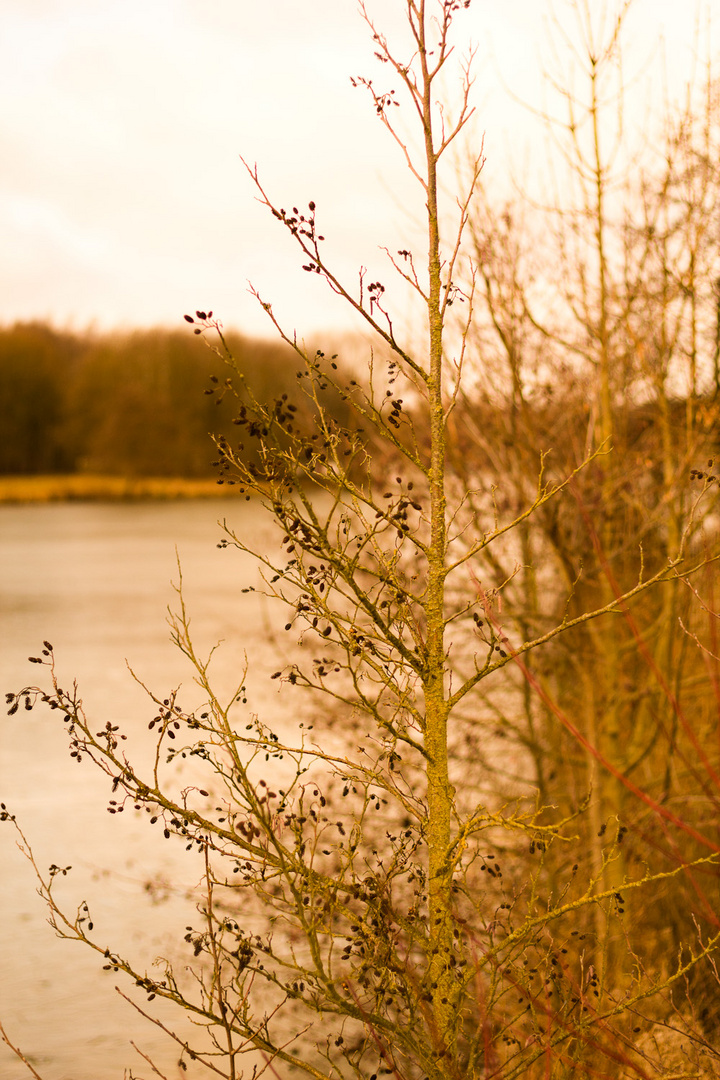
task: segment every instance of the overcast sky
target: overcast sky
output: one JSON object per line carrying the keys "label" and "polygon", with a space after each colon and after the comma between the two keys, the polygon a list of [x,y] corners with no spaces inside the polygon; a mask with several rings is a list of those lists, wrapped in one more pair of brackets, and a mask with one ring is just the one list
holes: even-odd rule
{"label": "overcast sky", "polygon": [[[0,0],[0,322],[37,317],[77,329],[160,324],[179,327],[184,311],[210,306],[227,323],[251,333],[270,333],[266,318],[246,289],[250,279],[287,325],[300,333],[348,324],[344,308],[313,275],[304,274],[286,234],[257,203],[238,155],[256,163],[271,195],[284,207],[316,200],[327,251],[352,281],[362,263],[374,277],[385,274],[380,245],[403,247],[422,213],[422,199],[403,171],[401,158],[363,94],[350,86],[349,75],[362,74],[387,82],[353,0],[15,0]],[[508,89],[536,105],[541,101],[540,76],[551,6],[549,0],[475,0],[458,18],[458,42],[477,46],[473,146],[485,135],[486,178],[498,191],[507,188],[508,153],[514,155],[517,171],[532,174],[543,155],[543,125],[513,102]],[[679,94],[691,71],[695,19],[681,0],[636,0],[629,28],[633,47],[625,63],[630,75],[642,71],[643,96],[661,95],[656,40],[665,35],[671,94]],[[401,28],[402,0],[371,0],[370,9],[388,32]],[[567,0],[556,0],[555,9],[566,19]],[[590,0],[595,9],[609,8],[612,0]]]}

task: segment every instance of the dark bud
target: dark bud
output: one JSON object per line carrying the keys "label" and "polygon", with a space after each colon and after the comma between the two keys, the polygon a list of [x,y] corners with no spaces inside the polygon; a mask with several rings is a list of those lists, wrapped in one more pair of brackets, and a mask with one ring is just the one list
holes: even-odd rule
{"label": "dark bud", "polygon": [[196,317],[201,320],[203,320],[203,321],[207,319],[207,314],[204,312],[200,311],[196,311]]}
{"label": "dark bud", "polygon": [[196,320],[191,316],[186,314],[184,317],[185,321],[192,324]]}
{"label": "dark bud", "polygon": [[311,212],[315,211],[316,206],[315,202],[311,200],[308,205]]}

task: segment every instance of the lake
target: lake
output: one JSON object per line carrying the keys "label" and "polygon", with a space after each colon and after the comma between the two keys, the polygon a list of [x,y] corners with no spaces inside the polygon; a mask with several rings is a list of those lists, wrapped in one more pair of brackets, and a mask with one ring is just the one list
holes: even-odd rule
{"label": "lake", "polygon": [[[45,670],[26,661],[40,653],[44,638],[53,644],[61,686],[77,680],[85,708],[102,729],[108,719],[141,741],[156,710],[127,668],[152,689],[163,693],[193,678],[188,663],[170,642],[166,614],[177,598],[171,583],[178,580],[176,550],[182,566],[184,593],[201,653],[223,639],[216,661],[216,685],[230,689],[242,667],[245,650],[251,663],[247,683],[250,709],[279,724],[288,705],[281,688],[267,677],[279,666],[271,632],[283,626],[285,613],[257,594],[240,591],[258,580],[254,560],[233,548],[219,550],[219,519],[225,517],[239,535],[268,552],[282,539],[258,504],[210,500],[193,502],[50,504],[0,507],[0,690],[3,694],[45,680]],[[29,713],[22,709],[0,726],[0,798],[17,817],[43,871],[52,863],[74,869],[59,881],[59,892],[73,911],[86,898],[93,914],[95,937],[150,963],[175,946],[193,915],[192,891],[200,869],[135,815],[108,815],[109,783],[90,764],[71,761],[59,715],[41,707]],[[9,823],[0,825],[0,912],[2,917],[0,1015],[9,1037],[23,1050],[45,1080],[120,1080],[126,1068],[145,1078],[153,1071],[129,1044],[135,1041],[169,1078],[189,1076],[177,1067],[178,1050],[115,993],[118,976],[102,971],[102,961],[77,944],[54,937],[28,863],[18,849]],[[31,1074],[1,1042],[0,1073],[4,1080],[25,1080]],[[168,1009],[161,1015],[180,1034],[183,1017]]]}

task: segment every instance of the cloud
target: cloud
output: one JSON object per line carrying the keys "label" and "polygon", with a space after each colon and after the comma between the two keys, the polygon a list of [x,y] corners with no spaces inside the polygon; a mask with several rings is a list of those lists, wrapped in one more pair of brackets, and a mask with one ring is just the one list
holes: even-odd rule
{"label": "cloud", "polygon": [[[106,0],[6,0],[3,13],[6,48],[0,75],[1,212],[6,241],[0,254],[0,316],[4,321],[34,313],[61,321],[174,322],[188,302],[226,309],[225,319],[253,330],[266,329],[266,322],[244,292],[249,277],[296,323],[339,325],[345,317],[336,299],[306,280],[284,233],[257,202],[238,155],[257,163],[268,189],[281,206],[316,200],[329,247],[347,280],[355,283],[361,263],[377,276],[386,271],[380,245],[407,247],[422,213],[423,194],[404,168],[402,155],[378,121],[366,96],[351,87],[349,76],[361,72],[388,83],[389,73],[372,59],[372,43],[352,0],[314,0],[312,6],[286,0],[260,5],[227,0]],[[478,46],[476,145],[486,129],[487,175],[504,183],[503,131],[517,153],[533,127],[508,101],[489,58],[492,46],[506,82],[516,92],[534,94],[530,70],[545,7],[534,0],[518,0],[501,8],[475,4],[463,18]],[[401,49],[409,48],[400,10],[376,0],[370,5]],[[397,109],[401,125],[410,111]]]}

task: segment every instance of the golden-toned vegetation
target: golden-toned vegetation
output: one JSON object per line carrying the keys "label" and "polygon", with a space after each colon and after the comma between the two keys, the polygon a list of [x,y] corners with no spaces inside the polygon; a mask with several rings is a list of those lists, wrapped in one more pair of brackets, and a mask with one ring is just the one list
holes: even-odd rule
{"label": "golden-toned vegetation", "polygon": [[[64,903],[61,867],[35,868],[56,931],[98,953],[106,969],[127,975],[144,1016],[158,997],[194,1015],[202,1034],[191,1047],[175,1036],[182,1070],[205,1067],[230,1080],[269,1069],[321,1079],[544,1080],[717,1075],[720,1047],[717,994],[720,768],[717,737],[720,676],[715,590],[719,477],[712,461],[718,410],[718,324],[713,279],[719,178],[705,128],[688,120],[668,133],[661,174],[641,175],[622,215],[607,212],[615,180],[601,150],[599,110],[616,67],[626,2],[595,40],[589,0],[576,2],[589,89],[585,107],[567,93],[576,204],[556,210],[546,248],[516,229],[514,207],[494,215],[478,196],[483,154],[473,155],[466,186],[445,218],[439,200],[448,148],[469,119],[470,71],[459,67],[462,101],[452,125],[434,99],[452,52],[450,33],[468,2],[409,3],[405,15],[416,50],[399,58],[366,14],[378,54],[410,103],[418,137],[406,145],[394,124],[393,97],[360,78],[377,114],[401,144],[422,191],[429,255],[400,250],[390,261],[425,307],[423,345],[400,340],[382,282],[345,286],[326,259],[313,202],[290,213],[272,200],[251,168],[258,197],[299,247],[304,264],[363,317],[378,344],[371,378],[351,380],[330,355],[307,349],[268,312],[299,371],[291,392],[254,387],[245,359],[209,312],[185,316],[227,366],[211,376],[207,400],[229,402],[231,427],[215,426],[218,479],[261,502],[282,537],[273,552],[227,524],[221,547],[253,555],[262,573],[251,586],[278,605],[288,639],[273,677],[318,702],[312,736],[295,714],[276,732],[248,707],[245,670],[223,701],[214,688],[209,658],[197,653],[181,592],[171,627],[204,698],[193,708],[182,689],[153,691],[154,764],[137,763],[118,725],[89,716],[48,640],[33,658],[46,680],[7,695],[10,715],[45,704],[62,717],[75,761],[92,761],[110,781],[109,812],[138,812],[185,848],[202,876],[196,915],[183,940],[191,957],[150,972],[100,939],[86,907]],[[103,359],[117,386],[124,363],[132,373],[127,418],[151,400],[173,403],[159,371],[132,368],[132,348]],[[115,423],[97,417],[95,456],[121,436]],[[159,430],[158,456],[175,418],[170,410]],[[173,768],[178,757],[195,770],[192,782]]]}
{"label": "golden-toned vegetation", "polygon": [[[0,413],[3,417],[3,437],[0,443],[0,477],[58,476],[57,482],[38,481],[25,485],[18,479],[0,485],[0,497],[111,497],[206,494],[204,486],[180,485],[179,478],[214,482],[211,462],[215,454],[211,434],[232,435],[231,418],[218,406],[223,391],[210,394],[214,374],[222,375],[222,362],[183,331],[154,330],[80,335],[56,330],[42,323],[19,323],[0,329]],[[265,401],[293,388],[297,365],[288,346],[275,342],[253,341],[231,333],[228,338],[243,366],[251,391]],[[144,478],[153,483],[129,483]],[[84,478],[69,482],[68,475]]]}
{"label": "golden-toned vegetation", "polygon": [[232,487],[217,485],[216,481],[178,477],[133,477],[77,473],[79,474],[47,474],[12,476],[0,476],[0,504],[37,502],[115,500],[170,499],[228,497],[234,494]]}

